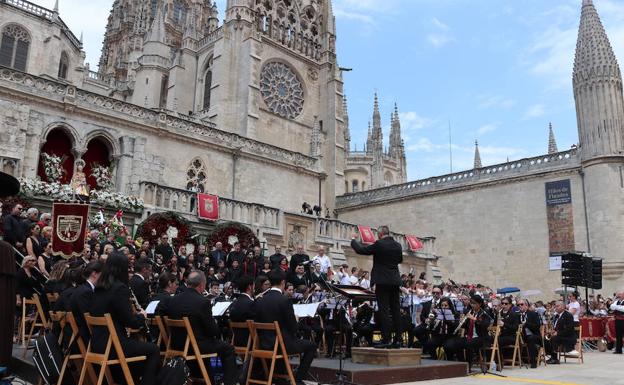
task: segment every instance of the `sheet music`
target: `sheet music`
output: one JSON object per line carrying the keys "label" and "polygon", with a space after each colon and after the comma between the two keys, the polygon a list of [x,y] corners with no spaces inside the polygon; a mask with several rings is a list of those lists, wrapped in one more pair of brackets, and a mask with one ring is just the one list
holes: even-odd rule
{"label": "sheet music", "polygon": [[150,302],[145,310],[147,314],[154,314],[158,305],[160,301],[158,300],[154,301],[152,301]]}
{"label": "sheet music", "polygon": [[212,309],[212,313],[214,317],[219,316],[223,316],[226,311],[232,303],[233,302],[217,302],[213,305]]}
{"label": "sheet music", "polygon": [[320,303],[316,302],[318,303],[302,304],[295,304],[293,305],[295,316],[299,318],[309,317],[313,317],[316,315],[318,307]]}
{"label": "sheet music", "polygon": [[439,320],[454,320],[454,316],[451,310],[449,309],[436,309],[437,317],[435,317]]}

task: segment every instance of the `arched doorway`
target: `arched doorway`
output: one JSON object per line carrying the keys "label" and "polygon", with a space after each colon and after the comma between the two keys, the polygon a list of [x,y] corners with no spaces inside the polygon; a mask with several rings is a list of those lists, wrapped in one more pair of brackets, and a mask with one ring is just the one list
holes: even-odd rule
{"label": "arched doorway", "polygon": [[104,138],[97,137],[90,140],[87,146],[87,150],[82,159],[84,160],[85,164],[84,172],[87,177],[87,182],[90,189],[101,189],[97,186],[97,182],[92,173],[92,169],[94,165],[97,165],[105,167],[110,167],[111,163],[111,158],[108,144]]}
{"label": "arched doorway", "polygon": [[[49,132],[46,138],[46,142],[41,149],[40,154],[45,153],[49,155],[54,155],[60,157],[65,157],[62,166],[64,172],[59,181],[62,184],[68,184],[73,176],[74,158],[72,151],[73,144],[71,139],[67,133],[61,128],[55,128]],[[40,156],[38,171],[38,175],[41,180],[49,182],[52,182],[46,175],[44,168],[44,157]]]}

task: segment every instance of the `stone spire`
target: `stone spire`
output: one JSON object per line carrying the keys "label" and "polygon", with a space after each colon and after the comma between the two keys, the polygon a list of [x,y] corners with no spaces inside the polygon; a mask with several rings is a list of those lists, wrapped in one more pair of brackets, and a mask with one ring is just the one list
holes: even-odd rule
{"label": "stone spire", "polygon": [[377,93],[375,93],[374,98],[373,122],[372,133],[372,137],[374,141],[379,141],[380,145],[383,140],[383,136],[381,122],[381,118],[379,109],[379,105]]}
{"label": "stone spire", "polygon": [[368,125],[368,132],[365,150],[367,152],[371,152],[373,149],[373,139],[371,126],[371,122],[369,120]]}
{"label": "stone spire", "polygon": [[401,127],[398,109],[397,103],[395,103],[393,112],[391,118],[390,144],[390,155],[396,159],[400,158],[402,150],[403,145],[401,135]]}
{"label": "stone spire", "polygon": [[558,150],[555,138],[554,132],[552,127],[552,123],[549,123],[549,131],[548,150],[548,154],[553,154],[558,152]]}
{"label": "stone spire", "polygon": [[165,22],[165,18],[163,10],[163,5],[159,4],[153,21],[151,26],[148,32],[146,41],[154,42],[158,42],[165,43],[166,39]]}
{"label": "stone spire", "polygon": [[596,9],[591,0],[583,0],[575,57],[573,73],[574,94],[576,105],[581,157],[583,161],[594,158],[615,155],[620,156],[624,151],[623,139],[624,133],[624,101],[620,68],[613,50]]}
{"label": "stone spire", "polygon": [[482,168],[482,164],[480,154],[478,145],[478,141],[475,140],[475,146],[474,165],[474,169],[478,169]]}
{"label": "stone spire", "polygon": [[350,133],[349,120],[348,111],[347,98],[345,94],[343,97],[343,114],[344,132],[345,148],[348,154],[349,151],[350,153],[350,143],[351,137]]}
{"label": "stone spire", "polygon": [[59,0],[56,0],[54,5],[53,12],[58,14],[59,12]]}

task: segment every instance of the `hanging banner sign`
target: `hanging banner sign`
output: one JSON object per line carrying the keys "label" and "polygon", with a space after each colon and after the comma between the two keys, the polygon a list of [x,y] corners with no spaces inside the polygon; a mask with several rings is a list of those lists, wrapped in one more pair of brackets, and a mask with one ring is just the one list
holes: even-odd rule
{"label": "hanging banner sign", "polygon": [[198,208],[197,212],[199,219],[215,221],[219,219],[219,203],[218,196],[209,194],[199,193],[197,194]]}
{"label": "hanging banner sign", "polygon": [[358,230],[361,238],[361,242],[365,244],[371,244],[375,243],[375,236],[370,226],[366,226],[358,225]]}
{"label": "hanging banner sign", "polygon": [[423,244],[418,237],[417,237],[413,235],[406,235],[406,239],[410,250],[412,251],[416,251],[423,248]]}

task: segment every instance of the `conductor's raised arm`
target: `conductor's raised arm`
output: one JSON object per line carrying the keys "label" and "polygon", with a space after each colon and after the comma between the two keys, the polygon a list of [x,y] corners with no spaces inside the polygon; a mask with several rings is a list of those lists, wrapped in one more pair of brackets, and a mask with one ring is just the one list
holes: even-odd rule
{"label": "conductor's raised arm", "polygon": [[376,249],[376,243],[371,244],[366,246],[362,244],[355,239],[355,237],[353,237],[351,241],[351,246],[356,253],[362,255],[372,255],[375,253]]}

